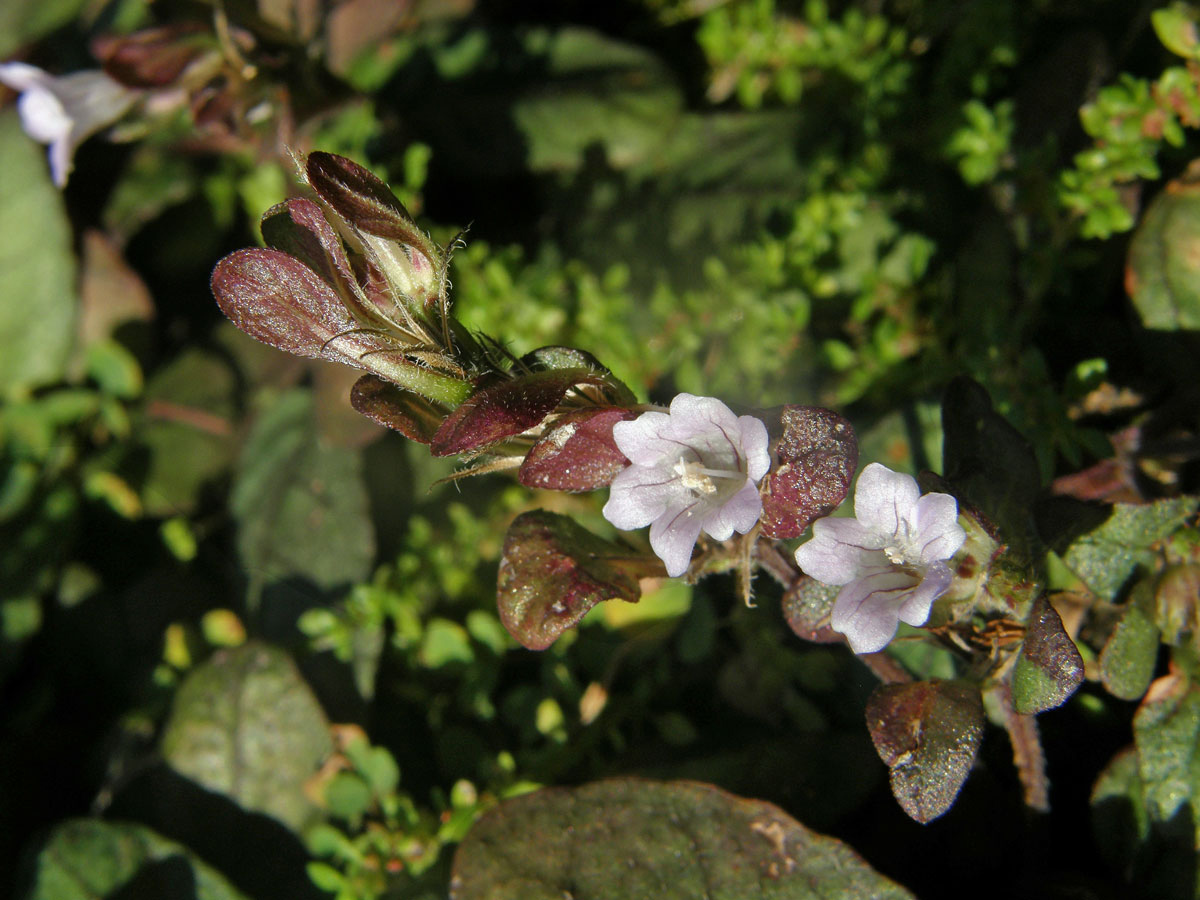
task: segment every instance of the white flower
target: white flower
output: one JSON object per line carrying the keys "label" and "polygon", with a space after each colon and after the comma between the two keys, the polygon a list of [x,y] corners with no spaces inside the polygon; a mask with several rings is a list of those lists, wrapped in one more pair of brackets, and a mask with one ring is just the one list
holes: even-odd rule
{"label": "white flower", "polygon": [[687,570],[693,548],[702,529],[716,540],[727,540],[733,532],[748,533],[761,516],[762,505],[756,484],[769,470],[768,435],[763,421],[750,416],[737,416],[720,400],[682,393],[673,398],[669,413],[647,412],[632,421],[619,422],[612,427],[615,444],[632,463],[614,478],[603,514],[617,529],[632,530],[650,524],[650,546],[663,561],[670,576],[680,576]]}
{"label": "white flower", "polygon": [[796,549],[796,563],[810,576],[828,585],[842,585],[832,612],[831,627],[846,636],[855,654],[880,651],[893,637],[900,621],[918,627],[927,621],[933,602],[948,590],[954,574],[946,561],[958,551],[965,539],[965,532],[957,522],[957,501],[949,494],[931,493],[921,496],[915,479],[874,462],[862,470],[855,490],[855,518],[821,518],[813,524],[813,538]]}
{"label": "white flower", "polygon": [[78,146],[89,137],[121,117],[139,97],[139,92],[125,87],[100,70],[82,71],[59,77],[52,76],[39,68],[20,62],[0,63],[0,82],[19,92],[18,109],[24,130],[31,138],[49,146],[48,154],[54,183],[60,188],[65,185],[73,166],[73,156]]}

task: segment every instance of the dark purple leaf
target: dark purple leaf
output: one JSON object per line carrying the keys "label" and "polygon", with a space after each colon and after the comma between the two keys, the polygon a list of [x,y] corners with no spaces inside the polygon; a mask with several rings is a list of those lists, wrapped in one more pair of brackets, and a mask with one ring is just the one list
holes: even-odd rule
{"label": "dark purple leaf", "polygon": [[406,209],[385,184],[367,169],[344,157],[316,150],[307,157],[306,174],[309,183],[321,198],[352,226],[370,234],[394,240],[418,248],[431,262],[438,254],[430,255],[431,242],[417,227]]}
{"label": "dark purple leaf", "polygon": [[383,380],[372,374],[368,374],[361,377],[353,386],[350,397],[351,404],[355,410],[379,424],[399,432],[409,439],[428,445],[446,415],[442,410],[421,396]]}
{"label": "dark purple leaf", "polygon": [[93,53],[110,76],[129,87],[150,88],[165,86],[175,81],[189,64],[209,48],[209,41],[202,28],[194,24],[178,24],[145,29],[126,35],[103,35],[94,39],[91,45]]}
{"label": "dark purple leaf", "polygon": [[906,813],[918,822],[927,823],[947,811],[953,803],[972,766],[979,747],[983,729],[983,708],[978,686],[970,682],[933,680],[913,683],[881,685],[874,690],[866,706],[867,726],[880,758],[888,765],[893,794]]}
{"label": "dark purple leaf", "polygon": [[1081,685],[1084,675],[1084,665],[1079,651],[1064,629],[1060,616],[1042,593],[1033,602],[1023,646],[1013,670],[1012,685],[1013,707],[1019,714],[1030,715],[1061,705]]}
{"label": "dark purple leaf", "polygon": [[782,413],[783,436],[774,448],[778,463],[768,475],[762,486],[763,507],[762,530],[769,538],[784,539],[799,537],[814,519],[833,513],[846,497],[857,465],[857,441],[850,422],[824,407],[784,406]]}
{"label": "dark purple leaf", "polygon": [[572,386],[583,383],[597,383],[598,376],[581,368],[543,371],[494,383],[477,391],[457,408],[445,421],[433,438],[431,450],[436,457],[481,450],[536,426],[554,411]]}
{"label": "dark purple leaf", "polygon": [[354,275],[340,239],[317,203],[305,198],[292,198],[271,208],[262,216],[261,227],[263,238],[270,247],[297,258],[316,272],[345,299],[355,281]]}
{"label": "dark purple leaf", "polygon": [[525,647],[539,651],[551,645],[563,631],[575,625],[598,602],[614,599],[636,602],[641,595],[637,577],[642,574],[661,574],[661,563],[631,555],[626,549],[594,535],[565,516],[538,510],[520,514],[508,529],[499,568],[497,598],[499,616],[507,631]]}
{"label": "dark purple leaf", "polygon": [[629,462],[616,446],[612,436],[613,424],[636,417],[632,411],[616,407],[577,411],[559,421],[528,453],[518,472],[518,481],[529,487],[563,491],[590,491],[606,486]]}

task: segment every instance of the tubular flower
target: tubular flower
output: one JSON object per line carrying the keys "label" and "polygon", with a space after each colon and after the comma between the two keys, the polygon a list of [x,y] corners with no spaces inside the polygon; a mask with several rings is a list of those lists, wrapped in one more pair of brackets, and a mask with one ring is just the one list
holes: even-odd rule
{"label": "tubular flower", "polygon": [[796,550],[796,562],[809,575],[824,584],[842,586],[833,608],[831,628],[845,635],[855,654],[880,651],[893,637],[900,621],[918,627],[927,621],[933,602],[948,590],[954,574],[946,561],[958,551],[965,539],[965,532],[957,522],[957,502],[951,495],[935,492],[921,496],[915,479],[874,462],[862,470],[855,491],[855,518],[822,518],[813,523],[813,537]]}
{"label": "tubular flower", "polygon": [[737,416],[720,400],[682,393],[673,398],[669,412],[646,412],[633,421],[617,422],[613,427],[614,442],[631,463],[611,483],[610,497],[602,513],[618,529],[631,530],[650,525],[650,544],[672,578],[687,571],[693,548],[702,530],[716,540],[727,540],[733,532],[748,533],[762,514],[762,504],[756,485],[770,467],[767,430],[762,421],[750,416]]}
{"label": "tubular flower", "polygon": [[125,87],[100,70],[89,70],[56,77],[34,66],[18,62],[0,64],[0,82],[19,92],[18,109],[24,131],[37,142],[47,145],[52,176],[56,187],[64,187],[72,169],[74,152],[83,141],[125,114],[139,97],[139,92]]}

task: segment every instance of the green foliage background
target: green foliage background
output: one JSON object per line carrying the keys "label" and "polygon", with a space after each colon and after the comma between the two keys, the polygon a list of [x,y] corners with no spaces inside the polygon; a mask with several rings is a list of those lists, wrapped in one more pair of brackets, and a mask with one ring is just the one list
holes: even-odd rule
{"label": "green foliage background", "polygon": [[[0,10],[0,51],[60,73],[95,67],[95,37],[190,23],[216,75],[184,87],[190,98],[83,145],[66,192],[57,191],[10,102],[0,110],[0,871],[14,870],[17,897],[166,896],[288,898],[445,897],[453,851],[482,812],[540,785],[575,785],[614,775],[694,779],[777,804],[804,824],[844,840],[875,868],[921,897],[1195,897],[1200,703],[1195,580],[1200,287],[1194,256],[1200,79],[1192,11],[1114,0],[1015,0],[503,2],[432,0],[386,16],[370,3],[43,0]],[[635,606],[604,606],[543,654],[518,649],[495,616],[496,563],[507,522],[539,505],[604,531],[598,496],[535,496],[499,476],[442,484],[452,467],[353,413],[346,399],[353,376],[254,344],[221,319],[207,284],[215,260],[257,240],[258,215],[295,189],[287,148],[344,153],[378,172],[441,243],[467,229],[450,271],[459,318],[520,354],[550,342],[590,350],[646,400],[690,390],[750,409],[784,403],[830,405],[855,422],[864,459],[914,471],[941,466],[940,394],[955,375],[971,375],[1032,448],[1034,463],[1016,476],[1005,455],[973,485],[1023,521],[1052,483],[1077,498],[1121,503],[1111,517],[1044,527],[1042,582],[1080,602],[1087,684],[1066,705],[1039,718],[1051,786],[1049,813],[1027,811],[1004,734],[992,728],[958,803],[936,823],[917,826],[896,807],[862,719],[875,677],[843,648],[804,643],[788,630],[770,585],[744,609],[729,578],[660,586]],[[962,675],[946,648],[907,644],[894,657],[919,678]],[[205,118],[200,95],[231,100],[223,115]]]}

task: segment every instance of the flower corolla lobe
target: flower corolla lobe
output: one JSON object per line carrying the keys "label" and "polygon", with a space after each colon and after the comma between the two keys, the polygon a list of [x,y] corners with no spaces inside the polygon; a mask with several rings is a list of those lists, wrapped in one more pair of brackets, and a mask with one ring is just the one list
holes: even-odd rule
{"label": "flower corolla lobe", "polygon": [[958,508],[954,496],[935,492],[921,496],[915,479],[874,462],[863,469],[855,490],[855,518],[822,518],[813,524],[813,538],[796,549],[796,562],[808,575],[825,584],[841,586],[831,617],[831,628],[845,635],[855,653],[871,653],[882,649],[892,639],[900,621],[917,627],[927,622],[933,602],[948,590],[954,575],[947,562],[965,542],[965,532],[957,522]]}
{"label": "flower corolla lobe", "polygon": [[762,504],[756,484],[769,470],[768,433],[762,421],[751,416],[737,416],[720,400],[683,393],[673,399],[668,413],[649,411],[632,421],[617,422],[613,427],[613,441],[631,463],[614,478],[603,515],[620,530],[633,530],[650,524],[650,544],[672,578],[686,573],[693,548],[702,530],[716,540],[727,540],[734,532],[749,533],[762,514]]}

